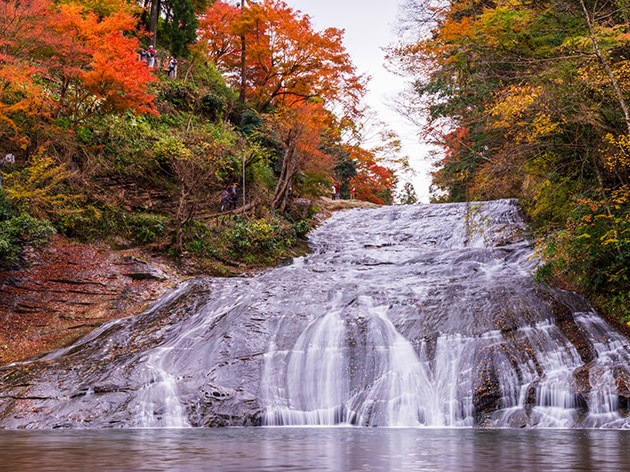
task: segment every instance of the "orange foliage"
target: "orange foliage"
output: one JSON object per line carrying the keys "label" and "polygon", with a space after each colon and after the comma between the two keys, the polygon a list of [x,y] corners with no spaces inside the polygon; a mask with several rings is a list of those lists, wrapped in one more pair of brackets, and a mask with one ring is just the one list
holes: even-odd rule
{"label": "orange foliage", "polygon": [[146,91],[146,85],[155,79],[145,65],[137,60],[136,50],[138,46],[138,39],[125,36],[125,32],[134,31],[137,20],[126,12],[118,12],[101,19],[94,13],[85,13],[81,7],[72,5],[61,5],[58,13],[54,15],[53,29],[56,34],[49,43],[52,48],[49,72],[58,79],[61,87],[58,109],[78,121],[99,111],[110,112],[132,109],[139,113],[156,113],[153,103],[153,96]]}
{"label": "orange foliage", "polygon": [[342,43],[343,31],[333,28],[318,32],[314,30],[309,17],[291,8],[282,0],[269,0],[250,5],[242,11],[224,1],[217,1],[206,10],[200,21],[198,42],[194,49],[197,53],[210,58],[233,86],[239,89],[241,84],[241,59],[245,58],[245,83],[244,96],[260,113],[276,109],[266,115],[267,126],[285,145],[281,172],[272,203],[273,208],[285,209],[292,177],[300,172],[328,178],[334,166],[332,157],[321,150],[321,135],[333,129],[331,109],[336,107],[348,116],[357,116],[360,99],[365,91],[364,78],[358,75]]}
{"label": "orange foliage", "polygon": [[38,64],[24,59],[30,47],[45,31],[45,20],[48,14],[48,8],[50,4],[48,0],[35,0],[23,2],[15,2],[7,1],[0,2],[0,136],[5,135],[15,139],[19,133],[18,127],[15,122],[16,116],[26,116],[37,113],[43,108],[46,98],[41,87],[35,83],[35,75],[43,70]]}
{"label": "orange foliage", "polygon": [[75,125],[95,113],[134,110],[139,113],[156,113],[152,95],[147,92],[147,84],[154,80],[144,63],[137,61],[138,40],[128,34],[136,31],[137,19],[128,11],[119,11],[101,17],[77,5],[61,4],[57,6],[50,0],[10,0],[0,2],[0,137],[24,142],[26,138],[20,138],[19,134],[34,133],[33,122],[39,127],[45,127],[52,117],[67,117]]}
{"label": "orange foliage", "polygon": [[225,2],[218,1],[202,15],[199,21],[197,43],[192,47],[195,51],[209,58],[217,67],[221,71],[228,75],[234,75],[240,66],[240,56],[241,48],[240,35],[238,29],[240,17],[240,9]]}
{"label": "orange foliage", "polygon": [[215,3],[205,13],[199,27],[200,43],[197,47],[205,50],[211,59],[215,60],[218,67],[237,87],[240,81],[241,34],[245,38],[246,52],[246,96],[259,111],[264,111],[270,105],[283,104],[288,107],[298,102],[316,98],[331,102],[342,102],[350,107],[355,107],[364,92],[364,79],[358,75],[342,43],[343,31],[331,27],[321,32],[314,31],[309,17],[293,10],[281,0],[269,0],[253,5],[237,15],[238,10],[221,1]]}
{"label": "orange foliage", "polygon": [[284,209],[292,177],[299,172],[322,173],[330,173],[333,166],[332,157],[321,150],[321,139],[324,132],[330,125],[331,115],[319,104],[307,102],[302,102],[290,107],[281,107],[274,113],[267,116],[267,123],[269,127],[283,142],[286,148],[283,158],[281,173],[276,189],[272,205],[276,208]]}
{"label": "orange foliage", "polygon": [[391,203],[391,192],[394,186],[393,171],[379,164],[378,163],[374,154],[369,151],[353,145],[349,150],[350,157],[356,162],[357,174],[351,181],[351,185],[355,187],[356,197],[361,200],[368,201],[379,204]]}

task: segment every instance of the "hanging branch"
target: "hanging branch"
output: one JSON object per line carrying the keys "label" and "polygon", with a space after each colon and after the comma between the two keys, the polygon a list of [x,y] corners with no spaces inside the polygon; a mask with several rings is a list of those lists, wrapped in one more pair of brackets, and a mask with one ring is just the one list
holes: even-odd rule
{"label": "hanging branch", "polygon": [[607,73],[617,96],[620,105],[624,113],[628,133],[630,136],[630,113],[627,105],[623,97],[622,92],[614,73],[608,62],[601,51],[599,45],[596,35],[594,20],[590,15],[583,0],[580,1],[589,30],[595,54],[601,62]]}

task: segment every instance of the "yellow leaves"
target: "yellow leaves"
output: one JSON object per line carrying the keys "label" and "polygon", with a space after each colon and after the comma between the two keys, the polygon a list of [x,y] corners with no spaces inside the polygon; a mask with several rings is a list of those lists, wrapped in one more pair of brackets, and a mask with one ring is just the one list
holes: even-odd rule
{"label": "yellow leaves", "polygon": [[264,241],[272,234],[274,229],[264,218],[252,220],[249,225],[252,231],[252,234],[250,238],[254,241]]}
{"label": "yellow leaves", "polygon": [[158,141],[155,146],[155,154],[159,162],[161,160],[167,161],[173,159],[186,159],[190,157],[192,153],[188,147],[179,138],[171,136],[165,136]]}
{"label": "yellow leaves", "polygon": [[621,209],[621,207],[630,203],[630,185],[627,184],[617,189],[612,191],[611,194],[610,201],[611,205],[617,209]]}
{"label": "yellow leaves", "polygon": [[529,107],[534,104],[542,92],[542,87],[518,86],[511,86],[499,96],[492,107],[488,110],[491,116],[498,119],[495,123],[495,127],[500,128],[502,123],[512,122],[516,119],[524,115]]}
{"label": "yellow leaves", "polygon": [[533,131],[529,136],[532,142],[535,138],[551,134],[559,129],[559,124],[552,122],[551,116],[547,114],[537,114],[531,124],[531,131]]}
{"label": "yellow leaves", "polygon": [[630,135],[621,135],[615,136],[609,133],[604,138],[604,143],[608,144],[608,147],[603,150],[604,157],[607,170],[612,171],[623,168],[630,167]]}
{"label": "yellow leaves", "polygon": [[63,192],[62,184],[74,174],[67,170],[66,164],[58,164],[40,150],[33,158],[31,165],[21,171],[3,175],[4,187],[7,198],[26,210],[31,215],[39,218],[44,217],[53,212],[59,213],[61,209],[77,199],[78,195],[71,195]]}
{"label": "yellow leaves", "polygon": [[494,119],[490,125],[493,129],[507,129],[506,139],[512,137],[518,142],[532,142],[539,137],[551,134],[559,129],[559,124],[553,121],[549,108],[542,96],[544,88],[537,86],[511,86],[497,96],[496,100],[488,109],[489,115]]}

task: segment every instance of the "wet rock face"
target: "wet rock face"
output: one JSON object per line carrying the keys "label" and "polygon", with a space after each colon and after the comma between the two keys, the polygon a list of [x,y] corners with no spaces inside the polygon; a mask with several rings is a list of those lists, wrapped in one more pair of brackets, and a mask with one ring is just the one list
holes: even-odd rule
{"label": "wet rock face", "polygon": [[[208,296],[207,285],[191,284],[176,291],[151,310],[136,318],[117,321],[100,328],[76,345],[48,356],[40,361],[6,367],[0,371],[0,381],[4,387],[0,397],[0,425],[9,428],[47,428],[163,426],[246,426],[259,424],[260,408],[257,398],[247,392],[246,376],[259,384],[260,356],[253,355],[251,349],[237,359],[227,359],[228,349],[238,350],[257,344],[255,339],[239,338],[239,321],[227,322],[225,314],[220,314],[199,324],[200,320],[188,311],[202,310]],[[168,352],[181,341],[175,332],[184,325],[193,331],[222,332],[198,344],[192,339],[186,341],[187,358],[169,358]],[[240,376],[223,382],[222,386],[213,385],[207,377],[229,364],[232,374]],[[208,371],[197,373],[207,360]],[[261,344],[255,350],[262,351]]]}
{"label": "wet rock face", "polygon": [[619,408],[624,416],[630,415],[630,373],[628,370],[627,366],[617,365],[613,367],[612,372],[616,383],[619,406]]}
{"label": "wet rock face", "polygon": [[182,285],[142,315],[102,326],[71,347],[32,362],[0,368],[0,428],[40,428],[201,427],[348,423],[363,426],[386,426],[627,427],[630,353],[627,340],[609,327],[575,294],[536,287],[531,283],[535,262],[517,206],[512,200],[478,204],[473,212],[464,204],[388,207],[336,214],[309,237],[313,253],[286,266],[248,277],[194,280]]}
{"label": "wet rock face", "polygon": [[595,353],[593,345],[584,332],[576,323],[571,309],[552,297],[551,302],[555,323],[562,332],[578,351],[583,362],[588,363],[594,359]]}
{"label": "wet rock face", "polygon": [[477,424],[484,424],[488,418],[499,409],[501,396],[500,382],[495,369],[494,356],[494,351],[491,347],[480,351],[479,367],[478,372],[474,377],[473,388],[473,402],[475,414],[475,420]]}

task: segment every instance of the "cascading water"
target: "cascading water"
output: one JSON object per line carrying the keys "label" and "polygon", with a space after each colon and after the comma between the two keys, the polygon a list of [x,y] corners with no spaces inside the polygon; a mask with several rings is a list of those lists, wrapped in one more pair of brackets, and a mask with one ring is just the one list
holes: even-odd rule
{"label": "cascading water", "polygon": [[536,261],[515,201],[504,200],[471,205],[457,204],[386,207],[337,214],[309,236],[313,253],[288,266],[266,271],[251,277],[200,279],[186,283],[142,315],[105,325],[73,346],[38,360],[0,368],[0,427],[180,427],[240,425],[327,425],[464,427],[468,426],[630,428],[630,350],[627,339],[609,326],[576,294],[534,285],[532,279]]}

